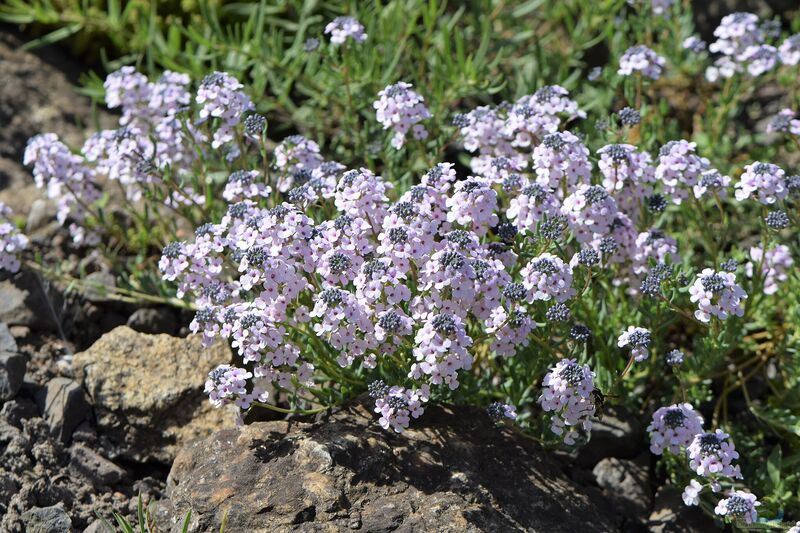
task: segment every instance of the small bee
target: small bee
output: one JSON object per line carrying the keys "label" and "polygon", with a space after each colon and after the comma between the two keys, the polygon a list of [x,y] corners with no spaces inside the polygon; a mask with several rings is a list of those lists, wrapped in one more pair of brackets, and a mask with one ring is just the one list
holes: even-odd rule
{"label": "small bee", "polygon": [[604,409],[607,398],[615,398],[618,396],[608,395],[604,394],[600,389],[594,388],[592,391],[592,398],[596,407],[596,416],[598,420],[602,420],[604,413]]}

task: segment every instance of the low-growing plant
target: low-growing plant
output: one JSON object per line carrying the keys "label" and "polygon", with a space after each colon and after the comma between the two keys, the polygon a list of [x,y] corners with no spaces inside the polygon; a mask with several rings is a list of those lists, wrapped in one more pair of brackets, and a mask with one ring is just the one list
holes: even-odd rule
{"label": "low-growing plant", "polygon": [[[120,128],[91,136],[78,154],[48,133],[31,139],[25,156],[36,181],[59,206],[58,220],[68,228],[75,246],[97,249],[128,282],[123,298],[147,298],[191,307],[197,312],[189,328],[209,343],[227,339],[237,356],[210,371],[205,389],[214,405],[236,404],[240,424],[250,409],[264,408],[287,414],[315,414],[367,392],[382,427],[401,433],[434,401],[484,405],[494,421],[511,425],[548,446],[591,444],[591,427],[606,403],[624,405],[649,419],[650,448],[673,485],[685,486],[683,500],[740,527],[788,528],[783,518],[799,519],[797,465],[800,460],[799,278],[794,261],[800,251],[800,178],[785,169],[800,142],[800,121],[788,106],[762,131],[748,131],[739,121],[747,99],[764,83],[780,85],[798,74],[800,39],[749,13],[725,16],[708,47],[685,27],[686,8],[661,1],[630,11],[609,44],[611,65],[565,86],[542,83],[507,102],[461,107],[459,89],[427,92],[439,82],[417,83],[431,73],[423,67],[417,77],[385,79],[367,68],[381,50],[371,44],[374,26],[348,16],[329,21],[313,51],[326,59],[312,74],[342,105],[330,108],[337,118],[312,136],[290,135],[278,143],[261,100],[232,74],[215,70],[199,80],[169,70],[153,80],[129,66],[114,72],[104,82],[106,104],[121,112]],[[16,270],[26,240],[11,224],[3,225],[4,268]],[[689,125],[671,116],[675,87],[689,94],[696,88],[701,102]],[[426,24],[410,26],[409,35],[426,27],[444,47],[458,38]],[[347,74],[358,71],[370,84],[357,84]],[[798,106],[797,94],[788,92],[784,105]],[[322,71],[342,73],[337,83]]]}

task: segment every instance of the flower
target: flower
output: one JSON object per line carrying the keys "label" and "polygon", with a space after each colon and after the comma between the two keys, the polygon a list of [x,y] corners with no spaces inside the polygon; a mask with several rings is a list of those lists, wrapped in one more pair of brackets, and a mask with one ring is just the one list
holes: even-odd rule
{"label": "flower", "polygon": [[505,418],[515,420],[517,416],[516,409],[513,405],[505,404],[501,402],[494,402],[487,407],[487,414],[493,421],[498,422]]}
{"label": "flower", "polygon": [[785,282],[788,278],[788,273],[794,263],[789,247],[785,245],[778,245],[770,249],[764,255],[764,250],[760,247],[750,247],[750,254],[751,261],[745,265],[745,273],[747,277],[752,278],[756,269],[760,264],[762,274],[764,277],[764,283],[763,292],[768,295],[775,294],[778,290],[779,284]]}
{"label": "flower", "polygon": [[630,107],[625,107],[618,111],[617,114],[621,124],[625,126],[631,127],[637,125],[641,122],[641,117],[640,113],[636,110]]}
{"label": "flower", "polygon": [[746,491],[734,490],[728,494],[728,497],[720,500],[715,508],[715,514],[725,517],[732,520],[742,521],[747,524],[750,524],[757,521],[757,514],[756,507],[760,505],[755,495]]}
{"label": "flower", "polygon": [[766,131],[772,133],[782,133],[796,135],[800,135],[800,119],[795,118],[795,112],[792,110],[787,108],[780,111],[767,126]]}
{"label": "flower", "polygon": [[684,353],[680,350],[674,349],[667,354],[665,358],[666,363],[670,366],[676,367],[681,365],[684,361],[685,357]]}
{"label": "flower", "polygon": [[364,30],[364,26],[353,17],[345,16],[336,18],[327,24],[324,30],[324,34],[329,34],[332,43],[337,45],[342,44],[349,38],[358,43],[362,43],[367,40],[367,35]]}
{"label": "flower", "polygon": [[0,270],[5,270],[11,273],[15,273],[19,270],[21,265],[20,258],[21,254],[28,246],[29,241],[25,235],[18,231],[14,224],[9,221],[11,210],[6,204],[0,202]]}
{"label": "flower", "polygon": [[735,274],[722,271],[716,272],[712,269],[706,268],[699,275],[689,290],[691,296],[690,300],[699,306],[693,315],[700,321],[706,323],[710,322],[711,317],[715,316],[722,320],[726,319],[729,315],[742,316],[744,312],[740,302],[748,297],[744,290],[736,282]]}
{"label": "flower", "polygon": [[631,356],[638,362],[646,360],[649,356],[648,348],[651,341],[651,335],[650,331],[644,328],[633,326],[629,326],[627,330],[618,337],[618,347],[631,346]]}
{"label": "flower", "polygon": [[657,54],[651,49],[643,45],[637,45],[627,49],[620,59],[618,74],[627,76],[635,72],[639,72],[644,76],[656,81],[660,76],[666,63],[665,59]]}
{"label": "flower", "polygon": [[794,35],[787,37],[778,49],[779,58],[783,64],[792,66],[800,63],[800,34],[794,34]]}
{"label": "flower", "polygon": [[788,193],[785,180],[785,172],[775,164],[756,162],[745,167],[745,171],[736,185],[736,191],[735,196],[737,200],[742,201],[750,197],[752,193],[758,192],[758,200],[763,204],[772,204],[779,200],[786,198]]}
{"label": "flower", "polygon": [[698,475],[706,477],[724,476],[734,478],[741,478],[739,465],[733,465],[732,462],[739,457],[732,442],[728,440],[730,435],[718,429],[714,432],[697,433],[687,448],[689,459],[689,465]]}
{"label": "flower", "polygon": [[420,122],[432,116],[424,104],[424,98],[414,91],[411,84],[402,81],[387,87],[378,93],[379,99],[373,103],[378,121],[382,124],[384,129],[393,129],[395,133],[391,143],[394,148],[399,149],[404,145],[407,133],[411,130],[416,139],[421,140],[427,138],[428,132]]}
{"label": "flower", "polygon": [[542,393],[537,400],[544,411],[553,413],[551,417],[551,432],[563,436],[564,443],[571,445],[575,443],[575,439],[579,434],[577,430],[579,427],[588,432],[592,426],[591,418],[594,414],[596,409],[593,399],[592,392],[594,388],[594,374],[588,365],[580,365],[573,359],[561,359],[546,375],[543,381]]}
{"label": "flower", "polygon": [[199,116],[201,121],[205,121],[209,119],[219,119],[217,128],[213,135],[212,148],[218,148],[234,140],[233,127],[240,122],[245,112],[254,109],[254,106],[243,90],[244,86],[235,78],[224,72],[214,72],[203,79],[198,89],[195,101],[201,105]]}
{"label": "flower", "polygon": [[688,197],[688,192],[700,183],[704,174],[709,168],[709,160],[695,154],[696,143],[683,140],[669,142],[660,149],[658,161],[655,171],[655,178],[663,183],[665,192],[672,197],[674,203],[679,204]]}
{"label": "flower", "polygon": [[703,486],[696,480],[692,479],[689,484],[686,486],[682,495],[682,498],[686,506],[694,506],[699,505],[699,495],[702,490]]}
{"label": "flower", "polygon": [[521,271],[524,285],[528,292],[527,300],[531,302],[539,300],[547,301],[553,299],[559,303],[563,303],[575,295],[576,291],[571,286],[573,278],[572,268],[560,258],[548,253],[544,253],[531,260]]}
{"label": "flower", "polygon": [[702,432],[703,417],[688,403],[684,403],[662,407],[655,411],[650,424],[647,429],[650,434],[650,451],[657,455],[662,455],[666,449],[674,454],[678,454],[685,448],[691,444],[697,434]]}

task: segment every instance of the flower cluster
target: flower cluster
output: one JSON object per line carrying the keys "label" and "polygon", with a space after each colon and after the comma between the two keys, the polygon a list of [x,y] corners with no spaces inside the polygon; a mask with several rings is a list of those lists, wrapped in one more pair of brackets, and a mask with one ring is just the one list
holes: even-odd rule
{"label": "flower cluster", "polygon": [[10,220],[12,213],[11,209],[0,201],[0,271],[4,270],[14,274],[20,269],[20,255],[28,247],[28,238],[18,230]]}
{"label": "flower cluster", "polygon": [[359,21],[352,17],[346,16],[336,18],[327,24],[324,31],[325,34],[329,34],[332,43],[338,45],[345,43],[346,39],[351,39],[357,43],[362,43],[366,41],[367,35],[364,30],[364,26]]}
{"label": "flower cluster", "polygon": [[393,148],[400,149],[404,145],[407,133],[411,130],[415,139],[420,140],[427,138],[428,133],[424,126],[419,123],[431,116],[424,103],[424,98],[412,90],[412,85],[404,82],[399,82],[387,87],[378,93],[379,99],[372,104],[376,111],[377,119],[385,129],[391,129],[395,132],[391,142]]}
{"label": "flower cluster", "polygon": [[626,50],[620,59],[619,64],[618,74],[625,76],[631,75],[635,72],[653,80],[659,79],[666,63],[666,60],[651,49],[643,45],[636,45]]}
{"label": "flower cluster", "polygon": [[650,434],[650,449],[652,453],[659,455],[663,454],[665,449],[676,455],[684,450],[693,442],[695,435],[702,432],[703,418],[689,403],[682,403],[660,408],[654,412],[651,423],[646,429]]}
{"label": "flower cluster", "polygon": [[593,396],[594,386],[594,374],[588,365],[580,365],[573,359],[563,359],[552,368],[544,377],[542,393],[537,400],[544,411],[553,413],[551,417],[551,431],[556,434],[562,436],[565,443],[571,445],[575,443],[575,439],[579,436],[578,430],[590,431],[592,426],[591,419],[595,413],[596,407]]}
{"label": "flower cluster", "polygon": [[651,342],[651,335],[650,331],[644,328],[633,326],[629,326],[627,330],[620,335],[618,339],[618,347],[631,346],[631,355],[635,361],[640,362],[646,360],[649,356],[649,346]]}
{"label": "flower cluster", "polygon": [[707,267],[699,275],[689,290],[691,301],[697,304],[698,308],[694,314],[699,321],[709,323],[713,315],[724,321],[729,315],[742,316],[744,312],[740,302],[748,297],[744,290],[737,284],[735,274],[723,271],[717,272]]}
{"label": "flower cluster", "polygon": [[766,255],[761,247],[751,247],[750,252],[751,261],[745,265],[745,272],[748,277],[752,278],[759,267],[764,278],[764,283],[763,292],[768,295],[776,293],[779,287],[779,284],[785,282],[788,278],[788,273],[791,269],[794,263],[789,247],[785,245],[778,245],[773,248],[767,250]]}

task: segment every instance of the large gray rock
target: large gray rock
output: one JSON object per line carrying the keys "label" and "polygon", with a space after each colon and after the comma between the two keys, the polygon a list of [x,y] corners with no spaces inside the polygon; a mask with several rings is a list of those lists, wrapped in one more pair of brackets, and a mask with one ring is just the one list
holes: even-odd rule
{"label": "large gray rock", "polygon": [[52,507],[34,508],[22,514],[22,519],[26,527],[26,533],[71,533],[72,529],[72,522],[70,518],[63,508],[59,506],[50,506]]}
{"label": "large gray rock", "polygon": [[100,338],[89,349],[74,356],[73,367],[76,375],[88,392],[93,404],[99,432],[115,449],[115,454],[139,461],[154,460],[166,463],[171,462],[179,446],[191,439],[207,435],[230,423],[229,412],[213,409],[202,391],[208,372],[219,364],[231,362],[232,356],[226,343],[218,343],[205,349],[198,336],[185,339],[162,335],[149,335],[136,332],[126,326],[120,326]]}
{"label": "large gray rock", "polygon": [[157,516],[165,529],[175,528],[192,509],[190,532],[218,531],[223,516],[227,516],[227,530],[261,532],[361,530],[370,532],[399,531],[474,532],[482,531],[617,532],[612,510],[602,496],[595,499],[564,475],[555,459],[535,443],[506,428],[497,428],[478,409],[449,410],[433,406],[402,435],[382,430],[369,406],[356,404],[314,423],[291,421],[257,422],[240,430],[229,429],[187,445],[176,458],[167,482],[167,498],[158,505]]}
{"label": "large gray rock", "polygon": [[0,403],[14,398],[21,387],[23,382],[26,368],[26,358],[22,354],[16,353],[0,353]]}
{"label": "large gray rock", "polygon": [[68,443],[76,427],[91,415],[91,407],[87,401],[84,391],[79,384],[71,379],[63,377],[56,377],[49,381],[45,388],[45,395],[43,411],[43,417],[47,423],[53,436],[57,438],[63,443]]}

